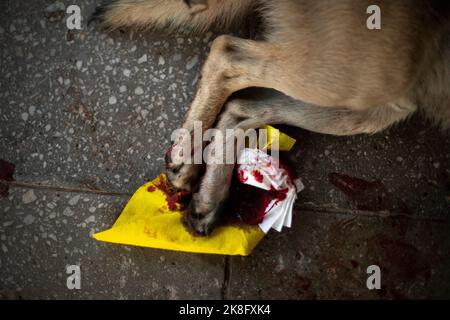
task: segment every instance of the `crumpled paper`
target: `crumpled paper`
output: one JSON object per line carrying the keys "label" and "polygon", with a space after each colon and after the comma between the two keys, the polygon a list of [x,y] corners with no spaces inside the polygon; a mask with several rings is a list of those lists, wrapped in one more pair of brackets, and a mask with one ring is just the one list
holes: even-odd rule
{"label": "crumpled paper", "polygon": [[300,179],[295,179],[291,178],[287,170],[282,167],[279,160],[258,149],[254,149],[244,148],[238,158],[238,166],[239,178],[241,182],[261,189],[268,190],[278,191],[278,196],[271,200],[265,209],[263,221],[258,225],[265,234],[272,228],[279,232],[281,231],[282,227],[291,227],[293,206],[298,194],[304,187]]}
{"label": "crumpled paper", "polygon": [[[251,253],[270,228],[281,230],[281,226],[290,226],[292,217],[292,206],[295,199],[292,193],[296,190],[287,181],[286,177],[281,173],[278,175],[266,177],[268,183],[276,188],[289,188],[285,200],[274,203],[272,207],[267,213],[267,220],[258,225],[250,225],[240,224],[219,226],[207,237],[197,236],[188,231],[182,221],[182,208],[176,200],[178,195],[169,191],[166,175],[162,174],[154,180],[143,185],[133,195],[119,217],[111,228],[93,235],[96,240],[114,243],[188,252],[201,253],[245,256]],[[267,125],[268,131],[268,148],[272,143],[273,139],[279,139],[279,150],[289,152],[296,140]],[[253,181],[254,185],[258,187],[267,187],[266,182],[259,184]]]}

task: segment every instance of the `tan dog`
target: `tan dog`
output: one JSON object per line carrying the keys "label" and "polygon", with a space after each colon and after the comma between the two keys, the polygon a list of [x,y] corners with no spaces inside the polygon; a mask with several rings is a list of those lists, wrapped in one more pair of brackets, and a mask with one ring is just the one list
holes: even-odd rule
{"label": "tan dog", "polygon": [[[326,134],[347,135],[380,131],[420,110],[444,127],[450,127],[450,5],[445,1],[421,0],[271,0],[118,0],[105,7],[101,14],[105,24],[111,27],[160,28],[181,28],[188,27],[202,31],[216,22],[223,30],[256,11],[262,16],[265,28],[263,40],[256,41],[225,35],[217,37],[213,42],[209,56],[202,70],[197,92],[183,127],[192,131],[194,121],[202,121],[204,130],[213,126],[223,131],[228,128],[255,129],[264,124],[287,124]],[[227,196],[234,165],[208,165],[205,173],[188,209],[188,223],[199,234],[209,234]],[[167,174],[173,185],[181,189],[192,190],[200,169],[198,165],[184,164],[175,166],[170,155],[167,159]],[[368,18],[367,9],[370,5],[377,5],[381,10],[381,30],[370,30],[366,24]],[[240,94],[233,94],[249,87],[269,88],[274,90],[258,89]]]}

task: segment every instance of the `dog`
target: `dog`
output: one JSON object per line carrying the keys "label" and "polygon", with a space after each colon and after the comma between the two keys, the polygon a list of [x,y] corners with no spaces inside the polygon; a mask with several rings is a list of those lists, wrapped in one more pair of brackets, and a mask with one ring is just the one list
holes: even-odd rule
{"label": "dog", "polygon": [[[444,128],[450,128],[450,6],[447,2],[435,0],[338,0],[118,0],[102,7],[99,15],[107,28],[174,29],[204,31],[214,25],[223,32],[212,43],[209,55],[201,71],[197,91],[183,126],[192,133],[195,121],[201,121],[203,130],[214,127],[220,130],[258,128],[265,124],[286,124],[325,134],[340,135],[373,134],[407,118],[418,110]],[[206,236],[211,233],[226,200],[234,168],[234,164],[209,164],[204,172],[199,165],[177,162],[173,153],[166,155],[167,178],[175,188],[194,192],[187,210],[187,223],[194,232]],[[263,32],[259,40],[238,37],[227,34],[227,30],[245,20],[250,15],[259,15]],[[380,28],[367,28],[368,8],[375,4],[379,10]],[[179,139],[174,146],[183,146],[188,139]]]}

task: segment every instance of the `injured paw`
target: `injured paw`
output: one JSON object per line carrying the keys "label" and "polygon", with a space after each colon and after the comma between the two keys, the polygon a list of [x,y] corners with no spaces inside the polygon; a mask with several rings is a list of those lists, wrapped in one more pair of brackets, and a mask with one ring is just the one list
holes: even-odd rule
{"label": "injured paw", "polygon": [[184,221],[188,228],[196,234],[198,235],[205,236],[211,234],[219,219],[223,210],[223,204],[210,205],[212,204],[203,204],[200,195],[197,193],[193,195],[193,196],[189,206],[186,211]]}
{"label": "injured paw", "polygon": [[191,192],[195,189],[201,167],[200,165],[190,164],[185,163],[179,158],[180,156],[176,146],[172,145],[167,152],[165,158],[166,175],[169,182],[175,189]]}

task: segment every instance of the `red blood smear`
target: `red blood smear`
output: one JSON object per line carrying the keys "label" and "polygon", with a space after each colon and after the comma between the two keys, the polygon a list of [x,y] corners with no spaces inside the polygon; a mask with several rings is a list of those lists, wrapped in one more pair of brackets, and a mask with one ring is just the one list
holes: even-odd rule
{"label": "red blood smear", "polygon": [[[14,181],[13,176],[13,175],[15,171],[15,166],[14,164],[1,159],[0,160],[0,180],[7,181]],[[0,184],[0,196],[6,197],[8,194],[8,189],[7,185],[4,185]]]}
{"label": "red blood smear", "polygon": [[[269,204],[275,199],[274,205],[286,198],[288,189],[278,190],[265,190],[252,186],[241,183],[243,175],[239,170],[233,177],[232,183],[230,189],[229,201],[228,202],[225,211],[227,215],[225,218],[225,222],[230,224],[241,223],[252,225],[261,223],[268,208]],[[295,171],[289,161],[283,153],[279,153],[284,162],[279,165],[285,169],[292,180],[295,180]],[[259,171],[253,171],[252,174],[256,179],[261,179],[261,183],[263,177]],[[255,172],[257,173],[255,177]]]}
{"label": "red blood smear", "polygon": [[15,170],[15,166],[14,164],[1,159],[0,160],[0,180],[10,181],[14,181],[13,176]]}
{"label": "red blood smear", "polygon": [[166,167],[168,163],[172,162],[172,153],[174,145],[172,144],[167,151],[165,155],[165,159],[166,165]]}
{"label": "red blood smear", "polygon": [[374,181],[372,182],[342,174],[334,173],[329,173],[329,181],[347,195],[352,201],[356,209],[363,210],[372,210],[376,211],[381,210],[384,206],[384,199],[387,195],[387,192],[380,181]]}
{"label": "red blood smear", "polygon": [[241,182],[245,183],[248,179],[249,178],[245,176],[244,171],[245,170],[240,169],[238,173],[238,177]]}
{"label": "red blood smear", "polygon": [[265,214],[270,208],[268,208],[269,204],[275,199],[273,206],[286,198],[287,189],[279,190],[265,190],[248,185],[243,184],[238,181],[233,181],[230,192],[230,196],[226,211],[231,214],[229,217],[230,222],[234,222],[238,221],[246,224],[253,225],[261,223]]}
{"label": "red blood smear", "polygon": [[254,170],[253,172],[252,170],[252,174],[256,181],[260,183],[264,182],[263,181],[263,176],[258,170]]}
{"label": "red blood smear", "polygon": [[188,198],[189,193],[184,191],[176,192],[165,179],[160,178],[153,186],[148,187],[147,192],[155,192],[156,188],[164,193],[166,197],[166,200],[169,210],[176,211],[180,207],[181,209],[187,204]]}
{"label": "red blood smear", "polygon": [[430,258],[424,255],[414,246],[401,240],[395,239],[391,239],[385,236],[383,236],[376,240],[377,245],[382,248],[385,261],[390,261],[388,262],[396,268],[392,268],[392,275],[395,271],[395,277],[404,281],[414,281],[418,276],[422,276],[427,283],[429,281],[431,274],[431,269]]}
{"label": "red blood smear", "polygon": [[406,214],[411,214],[411,211],[403,200],[398,198],[389,192],[380,180],[368,181],[358,178],[336,173],[329,173],[329,181],[338,188],[350,198],[355,208],[360,210],[379,211],[387,210],[393,212],[398,212]]}

